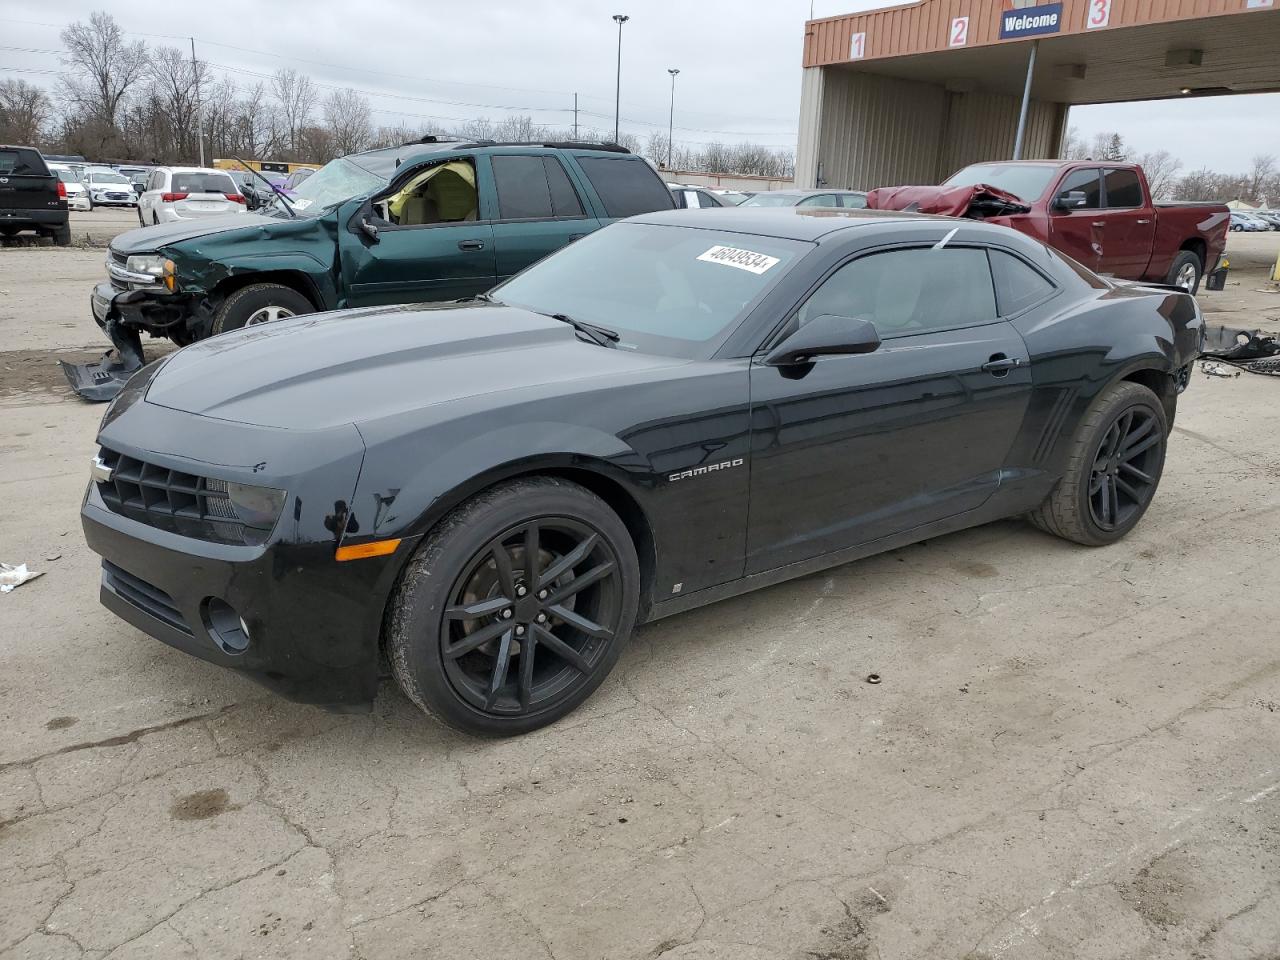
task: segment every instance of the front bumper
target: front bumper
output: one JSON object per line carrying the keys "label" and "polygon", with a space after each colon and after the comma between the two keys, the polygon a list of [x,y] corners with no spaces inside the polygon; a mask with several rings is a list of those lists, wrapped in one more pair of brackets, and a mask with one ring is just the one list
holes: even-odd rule
{"label": "front bumper", "polygon": [[[379,679],[379,643],[383,611],[409,543],[390,556],[340,563],[334,559],[337,536],[331,529],[335,504],[349,501],[364,449],[353,429],[304,437],[184,414],[135,399],[101,434],[101,443],[173,470],[215,472],[225,479],[240,478],[289,490],[289,500],[273,535],[264,546],[222,544],[180,535],[111,511],[91,481],[82,509],[82,524],[88,546],[105,561],[99,599],[109,610],[144,633],[207,662],[238,671],[289,699],[339,710],[365,709],[373,700]],[[227,641],[225,622],[220,627],[214,600],[228,605],[247,628],[248,642],[241,651]],[[140,436],[157,449],[200,450],[200,461],[136,449],[124,440]]]}

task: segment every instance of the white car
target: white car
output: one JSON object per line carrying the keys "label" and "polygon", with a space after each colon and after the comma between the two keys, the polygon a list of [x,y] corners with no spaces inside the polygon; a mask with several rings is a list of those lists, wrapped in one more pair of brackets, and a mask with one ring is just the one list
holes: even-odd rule
{"label": "white car", "polygon": [[158,167],[151,171],[138,198],[138,217],[143,226],[226,214],[245,213],[247,209],[246,200],[232,177],[225,171],[207,168],[183,167]]}
{"label": "white car", "polygon": [[49,168],[59,179],[63,184],[69,209],[80,211],[89,211],[93,210],[93,204],[86,186],[71,167],[50,163]]}
{"label": "white car", "polygon": [[90,167],[85,172],[84,179],[93,205],[133,206],[136,202],[136,195],[131,180],[114,170]]}

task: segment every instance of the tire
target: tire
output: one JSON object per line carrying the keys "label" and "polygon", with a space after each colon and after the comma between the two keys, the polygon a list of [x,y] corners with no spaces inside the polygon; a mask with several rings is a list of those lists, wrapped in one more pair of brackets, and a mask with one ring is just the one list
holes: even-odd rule
{"label": "tire", "polygon": [[[577,708],[593,693],[615,665],[634,627],[639,602],[639,570],[635,547],[624,524],[602,499],[578,485],[558,478],[536,477],[500,484],[457,507],[422,541],[399,582],[388,607],[386,648],[394,676],[409,700],[450,727],[475,735],[497,737],[522,734],[555,722]],[[528,575],[526,546],[529,526],[535,526],[539,569],[521,596],[522,579]],[[505,581],[497,561],[499,549],[507,559]],[[471,640],[482,633],[489,638],[477,647]],[[526,677],[524,650],[531,651]]]}
{"label": "tire", "polygon": [[152,224],[158,226],[160,223],[157,213],[153,212],[152,219]]}
{"label": "tire", "polygon": [[229,295],[215,313],[211,326],[211,334],[214,335],[253,324],[314,312],[314,306],[307,298],[292,288],[277,283],[257,283],[242,288]]}
{"label": "tire", "polygon": [[[1134,382],[1120,382],[1105,389],[1085,416],[1071,442],[1065,472],[1055,489],[1027,519],[1044,531],[1087,546],[1103,546],[1120,540],[1140,521],[1156,491],[1164,463],[1169,424],[1162,404],[1151,390]],[[1106,492],[1114,492],[1116,498],[1103,507],[1101,501]],[[1117,454],[1139,448],[1121,461]],[[1137,490],[1141,496],[1131,497],[1127,490]],[[1133,470],[1147,479],[1140,482]],[[1114,510],[1110,522],[1105,514]],[[1129,465],[1117,467],[1117,460]]]}
{"label": "tire", "polygon": [[144,227],[147,225],[140,207],[137,210],[138,221],[139,221],[140,227],[146,228]]}
{"label": "tire", "polygon": [[1175,257],[1166,280],[1168,284],[1182,287],[1192,294],[1197,292],[1203,273],[1203,265],[1198,255],[1192,251],[1184,250]]}

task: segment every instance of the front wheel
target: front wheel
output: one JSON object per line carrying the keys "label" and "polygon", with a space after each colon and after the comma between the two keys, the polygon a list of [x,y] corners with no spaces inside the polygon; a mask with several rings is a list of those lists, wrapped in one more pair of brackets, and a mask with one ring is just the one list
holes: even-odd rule
{"label": "front wheel", "polygon": [[1203,266],[1198,255],[1191,251],[1183,250],[1177,256],[1173,262],[1166,280],[1168,284],[1178,286],[1192,294],[1197,293],[1203,270]]}
{"label": "front wheel", "polygon": [[388,619],[387,650],[395,678],[411,701],[449,726],[480,736],[507,736],[528,732],[556,721],[586,701],[613,668],[633,628],[638,610],[639,570],[635,547],[624,524],[603,500],[581,486],[557,478],[537,477],[501,484],[461,505],[426,537],[411,560],[392,599]]}
{"label": "front wheel", "polygon": [[277,283],[259,283],[244,287],[230,294],[215,313],[210,332],[215,335],[226,331],[270,322],[314,311],[314,307],[308,299],[292,288]]}
{"label": "front wheel", "polygon": [[1028,516],[1032,523],[1049,533],[1084,545],[1099,546],[1116,542],[1133,529],[1147,509],[1158,486],[1164,463],[1168,424],[1164,407],[1150,388],[1131,382],[1121,382],[1106,389],[1088,412],[1073,438],[1063,477],[1045,502]]}

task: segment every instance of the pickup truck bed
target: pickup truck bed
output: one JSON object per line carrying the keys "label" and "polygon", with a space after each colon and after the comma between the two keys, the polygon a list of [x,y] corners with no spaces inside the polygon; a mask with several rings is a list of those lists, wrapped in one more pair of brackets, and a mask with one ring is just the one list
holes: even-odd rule
{"label": "pickup truck bed", "polygon": [[69,216],[64,190],[57,176],[50,171],[40,153],[32,147],[0,145],[0,235],[11,237],[24,230],[30,230],[53,238],[58,245],[70,244]]}

